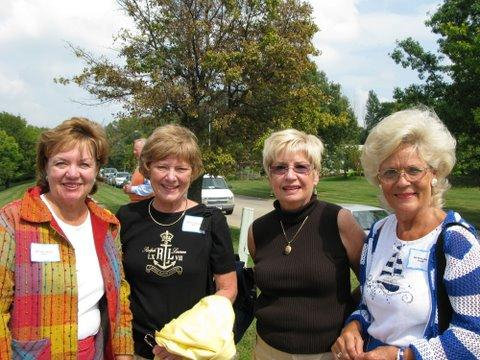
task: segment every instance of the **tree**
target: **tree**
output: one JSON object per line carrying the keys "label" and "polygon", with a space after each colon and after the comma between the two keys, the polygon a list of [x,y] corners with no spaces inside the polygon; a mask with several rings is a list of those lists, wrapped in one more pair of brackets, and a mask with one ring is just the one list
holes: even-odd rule
{"label": "tree", "polygon": [[26,120],[19,116],[17,116],[4,112],[0,112],[0,130],[4,130],[7,135],[11,136],[19,147],[20,158],[17,159],[18,167],[14,177],[15,179],[26,178],[32,178],[35,173],[36,143],[40,134],[43,129],[33,126],[27,124]]}
{"label": "tree", "polygon": [[478,1],[472,0],[445,0],[442,4],[426,23],[435,34],[439,35],[437,54],[425,51],[419,43],[411,38],[398,42],[398,46],[392,54],[392,58],[404,67],[409,67],[418,72],[419,78],[423,80],[423,84],[412,85],[403,90],[395,89],[394,98],[404,106],[422,103],[433,107],[452,133],[456,136],[458,144],[456,173],[478,179],[480,174],[478,155],[480,151],[480,123],[478,115],[480,108],[480,44],[480,7]]}
{"label": "tree", "polygon": [[135,22],[136,31],[122,30],[115,39],[125,64],[119,65],[102,57],[96,58],[83,49],[72,46],[75,54],[87,64],[82,73],[71,78],[58,78],[58,82],[66,84],[72,81],[81,86],[102,101],[120,101],[127,115],[141,119],[152,119],[159,123],[170,121],[179,123],[191,129],[198,137],[207,159],[211,158],[210,154],[222,154],[222,165],[243,164],[251,158],[251,151],[260,139],[273,130],[292,126],[306,130],[316,129],[321,119],[316,111],[323,99],[321,92],[310,80],[310,74],[315,71],[315,65],[308,57],[317,53],[311,40],[317,29],[312,19],[310,5],[297,0],[118,0],[120,5]]}
{"label": "tree", "polygon": [[22,157],[20,153],[18,145],[13,137],[8,135],[4,130],[0,130],[0,183],[8,187],[11,179],[15,178],[15,172],[19,166],[19,162]]}
{"label": "tree", "polygon": [[379,116],[380,102],[377,95],[376,94],[373,90],[369,90],[368,96],[366,104],[365,127],[365,128],[369,131],[377,124],[379,120]]}

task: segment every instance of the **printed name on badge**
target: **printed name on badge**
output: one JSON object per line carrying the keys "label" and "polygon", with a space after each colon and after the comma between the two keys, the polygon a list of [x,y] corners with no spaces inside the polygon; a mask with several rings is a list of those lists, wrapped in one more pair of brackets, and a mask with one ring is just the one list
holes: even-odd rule
{"label": "printed name on badge", "polygon": [[205,233],[205,231],[201,229],[201,225],[203,221],[203,217],[186,215],[183,222],[182,227],[182,231],[188,232],[201,233]]}
{"label": "printed name on badge", "polygon": [[60,261],[60,252],[58,244],[47,244],[31,243],[31,262],[56,262]]}
{"label": "printed name on badge", "polygon": [[429,252],[424,250],[415,249],[411,249],[409,255],[408,259],[407,268],[420,270],[425,271],[427,271],[428,265],[428,256]]}

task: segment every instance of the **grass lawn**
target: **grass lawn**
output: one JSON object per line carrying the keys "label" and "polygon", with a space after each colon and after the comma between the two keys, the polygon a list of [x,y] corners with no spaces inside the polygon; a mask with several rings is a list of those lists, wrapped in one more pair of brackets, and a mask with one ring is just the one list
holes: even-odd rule
{"label": "grass lawn", "polygon": [[[378,189],[371,185],[363,178],[335,178],[323,178],[317,187],[318,195],[322,200],[337,203],[357,203],[373,205],[378,205]],[[480,228],[480,189],[476,187],[454,187],[447,192],[446,209],[453,209],[459,212],[468,220]],[[98,192],[94,195],[95,199],[115,214],[119,207],[129,201],[128,196],[124,194],[122,190],[100,183]],[[264,198],[271,196],[271,192],[266,180],[249,180],[241,181],[229,181],[233,193],[249,196]],[[251,353],[255,339],[255,323],[252,323],[241,342],[237,345],[240,360],[251,359]],[[32,186],[34,183],[24,183],[0,192],[0,206],[21,197],[27,187]],[[238,248],[239,228],[231,228],[234,250]],[[357,281],[352,275],[352,284],[356,287]]]}

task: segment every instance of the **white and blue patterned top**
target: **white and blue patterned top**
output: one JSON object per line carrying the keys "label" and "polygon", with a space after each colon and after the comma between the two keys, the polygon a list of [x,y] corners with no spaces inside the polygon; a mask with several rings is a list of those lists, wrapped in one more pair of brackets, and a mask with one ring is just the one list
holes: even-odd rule
{"label": "white and blue patterned top", "polygon": [[[469,224],[456,212],[449,211],[442,225],[442,231],[444,235],[444,252],[446,259],[446,264],[444,276],[444,283],[453,311],[451,323],[448,329],[439,335],[437,295],[435,288],[436,261],[435,246],[431,248],[428,260],[428,274],[431,304],[431,311],[422,337],[411,342],[409,346],[414,353],[416,359],[428,360],[451,359],[480,359],[480,244],[477,238],[475,229]],[[368,264],[377,246],[379,231],[387,219],[385,218],[374,224],[364,245],[360,262],[360,283],[363,296],[365,288]],[[381,341],[372,338],[368,333],[368,329],[373,320],[371,314],[363,298],[358,308],[346,321],[358,320],[361,324],[364,338],[367,345],[367,350],[371,350],[377,346],[384,345]]]}

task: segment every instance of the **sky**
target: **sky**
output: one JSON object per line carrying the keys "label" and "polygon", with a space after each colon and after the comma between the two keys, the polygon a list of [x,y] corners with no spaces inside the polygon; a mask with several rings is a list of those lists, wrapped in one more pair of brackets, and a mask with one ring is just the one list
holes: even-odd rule
{"label": "sky", "polygon": [[[73,55],[68,43],[81,47],[95,54],[114,58],[117,52],[113,47],[113,37],[121,29],[132,24],[119,8],[115,0],[0,0],[0,111],[22,116],[30,125],[52,127],[73,116],[87,117],[105,125],[114,119],[114,114],[121,109],[119,105],[89,105],[97,102],[86,91],[73,84],[66,86],[54,83],[53,79],[62,76],[66,77],[80,73],[84,64]],[[395,64],[388,54],[394,50],[396,41],[410,36],[417,40],[426,48],[432,50],[436,49],[436,38],[424,24],[429,14],[434,13],[441,0],[308,0],[313,7],[313,16],[320,30],[313,39],[314,44],[321,54],[314,58],[318,68],[326,73],[329,80],[340,84],[343,92],[349,99],[362,126],[368,90],[374,90],[382,101],[391,100],[394,87],[404,87],[419,80],[414,72]]]}

